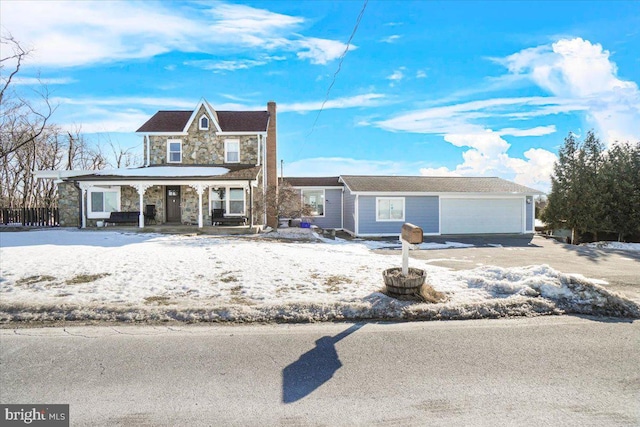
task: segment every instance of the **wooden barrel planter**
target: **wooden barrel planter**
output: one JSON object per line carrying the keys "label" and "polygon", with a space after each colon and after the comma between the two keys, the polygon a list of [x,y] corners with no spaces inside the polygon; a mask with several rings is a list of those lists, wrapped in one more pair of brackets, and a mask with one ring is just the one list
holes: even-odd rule
{"label": "wooden barrel planter", "polygon": [[402,268],[391,268],[383,271],[383,276],[387,292],[391,296],[398,296],[420,294],[420,289],[426,280],[426,274],[424,270],[410,267],[408,275],[404,276],[402,273]]}

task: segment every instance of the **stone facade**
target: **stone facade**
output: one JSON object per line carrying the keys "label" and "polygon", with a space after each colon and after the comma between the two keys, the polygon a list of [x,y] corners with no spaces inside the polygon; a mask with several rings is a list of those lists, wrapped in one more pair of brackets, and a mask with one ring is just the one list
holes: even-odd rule
{"label": "stone facade", "polygon": [[[165,205],[164,186],[152,186],[146,190],[143,199],[143,210],[145,205],[156,205],[156,219],[157,223],[164,222],[165,210]],[[134,187],[123,185],[121,188],[121,211],[139,211],[139,197],[138,193]]]}
{"label": "stone facade", "polygon": [[[225,140],[231,139],[240,140],[240,164],[258,164],[258,139],[256,135],[216,135],[216,130],[211,117],[202,106],[188,130],[188,135],[166,136],[153,135],[149,136],[150,142],[150,165],[162,165],[169,164],[167,149],[168,140],[182,140],[182,160],[181,165],[204,165],[211,164],[220,165],[225,163]],[[199,130],[199,120],[203,114],[209,118],[210,125],[208,130]],[[144,143],[144,155],[146,160],[147,147]]]}
{"label": "stone facade", "polygon": [[64,227],[80,227],[80,219],[79,202],[80,192],[73,182],[65,182],[67,181],[58,183],[58,203],[60,219],[60,225]]}

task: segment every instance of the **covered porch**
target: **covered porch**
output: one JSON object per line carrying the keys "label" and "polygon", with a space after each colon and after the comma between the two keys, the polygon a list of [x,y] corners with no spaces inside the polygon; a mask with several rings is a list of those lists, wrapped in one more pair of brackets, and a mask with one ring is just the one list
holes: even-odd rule
{"label": "covered porch", "polygon": [[[255,212],[255,196],[262,194],[258,179],[259,168],[251,168],[234,171],[217,167],[149,167],[139,169],[103,172],[77,178],[80,195],[81,228],[117,225],[121,227],[147,229],[151,227],[184,226],[194,226],[200,229],[213,226],[212,217],[214,213],[222,218],[220,224],[239,224],[250,231],[263,222],[261,212]],[[211,230],[213,235],[220,230]],[[232,226],[226,226],[225,229],[230,230]]]}
{"label": "covered porch", "polygon": [[263,229],[263,225],[223,226],[214,226],[206,224],[201,227],[197,225],[167,224],[147,225],[141,228],[137,225],[108,225],[94,230],[117,231],[121,231],[139,233],[152,233],[165,234],[188,235],[210,235],[214,236],[247,235],[258,234]]}

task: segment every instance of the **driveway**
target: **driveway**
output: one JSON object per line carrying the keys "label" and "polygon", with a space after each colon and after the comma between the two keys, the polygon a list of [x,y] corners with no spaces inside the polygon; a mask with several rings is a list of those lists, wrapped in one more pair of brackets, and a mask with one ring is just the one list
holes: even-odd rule
{"label": "driveway", "polygon": [[[453,248],[434,250],[415,250],[410,252],[411,257],[422,260],[430,264],[458,270],[472,269],[484,265],[493,265],[501,267],[514,267],[545,264],[563,273],[580,274],[586,277],[605,281],[609,283],[604,286],[640,302],[640,252],[592,248],[567,244],[536,235],[532,236],[519,236],[429,237],[425,238],[425,242],[443,243],[447,241],[465,243],[475,245],[468,248]],[[398,255],[398,250],[382,250],[378,253],[384,253]]]}

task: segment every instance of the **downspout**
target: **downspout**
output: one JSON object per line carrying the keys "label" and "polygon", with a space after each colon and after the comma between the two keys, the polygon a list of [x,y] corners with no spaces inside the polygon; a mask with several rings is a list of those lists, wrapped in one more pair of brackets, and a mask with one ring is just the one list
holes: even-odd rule
{"label": "downspout", "polygon": [[359,195],[355,195],[355,202],[354,200],[355,205],[354,212],[355,212],[354,225],[354,232],[357,237],[359,233]]}
{"label": "downspout", "polygon": [[263,215],[263,224],[266,228],[267,222],[267,187],[266,176],[267,178],[265,167],[266,169],[266,149],[267,137],[263,135],[262,139],[264,146],[263,145],[262,156],[263,156],[262,161],[262,166],[261,171],[262,169],[263,185],[263,194],[264,198],[263,209],[264,210]]}
{"label": "downspout", "polygon": [[258,150],[256,162],[257,162],[256,166],[260,165],[261,157],[261,151],[262,135],[258,134],[258,146],[257,148]]}
{"label": "downspout", "polygon": [[344,230],[344,218],[345,214],[344,203],[344,186],[341,190],[341,230]]}
{"label": "downspout", "polygon": [[146,146],[146,162],[145,167],[148,167],[150,164],[150,140],[149,135],[144,135],[145,142]]}
{"label": "downspout", "polygon": [[251,180],[248,180],[249,192],[249,216],[251,230],[253,227],[253,199],[252,184]]}

